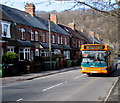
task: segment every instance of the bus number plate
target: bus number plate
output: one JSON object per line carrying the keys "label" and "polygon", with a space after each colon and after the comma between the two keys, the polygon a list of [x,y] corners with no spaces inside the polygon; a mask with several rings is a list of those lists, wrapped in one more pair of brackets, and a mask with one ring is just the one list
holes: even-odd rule
{"label": "bus number plate", "polygon": [[97,71],[91,71],[91,73],[97,73]]}

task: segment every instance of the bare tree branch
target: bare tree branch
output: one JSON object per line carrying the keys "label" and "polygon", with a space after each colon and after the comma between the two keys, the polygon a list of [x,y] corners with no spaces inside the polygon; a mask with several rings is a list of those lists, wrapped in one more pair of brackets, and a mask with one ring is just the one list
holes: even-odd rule
{"label": "bare tree branch", "polygon": [[95,7],[94,7],[87,3],[76,0],[74,0],[75,2],[86,5],[86,6],[90,7],[90,8],[102,13],[108,14],[115,17],[119,18],[118,13],[119,12],[115,13],[111,12],[112,11],[107,11],[101,10]]}

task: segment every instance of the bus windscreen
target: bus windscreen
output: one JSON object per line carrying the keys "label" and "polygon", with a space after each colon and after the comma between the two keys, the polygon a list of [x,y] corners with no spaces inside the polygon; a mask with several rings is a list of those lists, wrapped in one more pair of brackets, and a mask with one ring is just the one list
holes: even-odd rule
{"label": "bus windscreen", "polygon": [[93,63],[98,62],[103,63],[107,62],[107,51],[82,51],[82,63],[88,62],[89,63]]}

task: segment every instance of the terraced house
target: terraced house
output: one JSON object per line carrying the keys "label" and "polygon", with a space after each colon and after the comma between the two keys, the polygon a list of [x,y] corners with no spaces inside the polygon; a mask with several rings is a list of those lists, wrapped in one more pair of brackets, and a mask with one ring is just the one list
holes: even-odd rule
{"label": "terraced house", "polygon": [[[77,57],[79,54],[79,49],[80,45],[85,43],[86,40],[76,32],[73,30],[69,28],[64,28],[60,25],[57,24],[57,20],[56,15],[52,14],[49,15],[49,17],[50,21],[40,17],[37,17],[35,14],[35,5],[30,3],[25,5],[25,11],[21,11],[17,9],[11,8],[7,6],[3,5],[1,5],[0,12],[2,12],[2,18],[0,18],[1,25],[0,25],[2,29],[1,34],[2,40],[0,43],[2,47],[1,54],[2,55],[6,52],[14,52],[18,54],[20,63],[24,64],[25,60],[30,66],[30,71],[33,72],[35,71],[35,67],[34,63],[35,61],[35,57],[46,57],[50,55],[49,50],[49,43],[51,42],[51,51],[53,55],[57,54],[58,55],[65,55],[65,58],[63,58],[68,60],[72,59],[78,53]],[[51,41],[49,39],[51,36]],[[26,66],[22,65],[24,69],[24,67]],[[50,37],[49,35],[50,33],[51,35]],[[71,36],[71,33],[72,34],[74,35]],[[75,51],[77,48],[77,52]],[[50,22],[50,27],[49,25]]]}

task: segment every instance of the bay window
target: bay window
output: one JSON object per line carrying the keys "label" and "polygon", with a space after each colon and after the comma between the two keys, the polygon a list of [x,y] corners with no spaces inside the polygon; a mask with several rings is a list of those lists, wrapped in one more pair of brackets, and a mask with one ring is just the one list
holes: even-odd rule
{"label": "bay window", "polygon": [[29,60],[30,62],[30,48],[20,48],[19,51],[19,59],[22,60]]}
{"label": "bay window", "polygon": [[14,52],[14,47],[9,47],[11,46],[7,47],[7,52]]}

